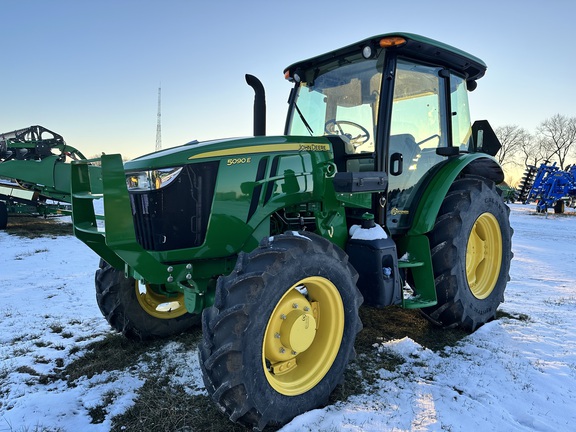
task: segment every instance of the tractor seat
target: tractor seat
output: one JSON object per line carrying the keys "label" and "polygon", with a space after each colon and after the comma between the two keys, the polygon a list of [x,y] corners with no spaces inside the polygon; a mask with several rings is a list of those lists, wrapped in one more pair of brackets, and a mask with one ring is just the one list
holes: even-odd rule
{"label": "tractor seat", "polygon": [[374,171],[375,167],[374,160],[374,153],[354,153],[354,147],[345,139],[338,135],[328,135],[327,137],[332,144],[334,155],[334,160],[339,172],[363,172]]}

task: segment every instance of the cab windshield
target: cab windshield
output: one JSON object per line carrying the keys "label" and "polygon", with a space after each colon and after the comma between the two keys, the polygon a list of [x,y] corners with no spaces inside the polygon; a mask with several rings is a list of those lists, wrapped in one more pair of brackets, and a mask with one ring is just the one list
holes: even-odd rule
{"label": "cab windshield", "polygon": [[346,153],[374,152],[377,117],[380,94],[384,50],[378,58],[364,59],[360,54],[344,58],[340,58],[326,65],[301,72],[301,81],[296,88],[296,93],[288,122],[288,134],[317,136],[328,135],[340,135],[346,143]]}

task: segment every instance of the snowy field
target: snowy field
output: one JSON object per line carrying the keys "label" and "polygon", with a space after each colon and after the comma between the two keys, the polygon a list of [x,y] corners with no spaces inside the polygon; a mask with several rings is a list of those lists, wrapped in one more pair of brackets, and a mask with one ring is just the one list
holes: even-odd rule
{"label": "snowy field", "polygon": [[[299,416],[283,428],[282,432],[323,431],[576,431],[576,214],[536,216],[533,206],[512,205],[511,224],[514,229],[511,277],[501,309],[506,317],[489,323],[454,346],[434,352],[407,338],[382,343],[373,349],[403,357],[406,361],[393,371],[382,370],[379,378],[367,393]],[[84,347],[110,332],[96,304],[93,283],[93,274],[98,265],[98,257],[73,236],[29,240],[0,232],[0,250],[3,256],[0,271],[0,431],[109,431],[113,416],[123,413],[133,403],[136,390],[144,383],[132,368],[78,378],[71,387],[65,380],[42,380],[62,370],[69,362],[82,356]],[[175,376],[170,379],[185,380],[190,392],[203,392],[195,352],[186,352],[175,341],[166,345],[166,356],[181,364],[192,363],[187,376]],[[113,398],[113,405],[101,423],[91,424],[90,410],[102,404],[105,398]]]}

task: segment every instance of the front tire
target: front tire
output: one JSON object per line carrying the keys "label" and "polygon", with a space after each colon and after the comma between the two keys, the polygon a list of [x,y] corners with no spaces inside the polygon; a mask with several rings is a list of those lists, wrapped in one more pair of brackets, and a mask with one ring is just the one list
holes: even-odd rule
{"label": "front tire", "polygon": [[434,227],[429,236],[438,303],[435,307],[424,308],[423,313],[434,322],[445,327],[458,326],[471,332],[495,317],[497,308],[504,299],[504,291],[509,277],[510,261],[512,257],[511,246],[512,230],[509,223],[509,209],[499,195],[493,182],[481,177],[467,176],[454,182],[443,202]]}
{"label": "front tire", "polygon": [[200,321],[200,315],[189,314],[184,307],[183,296],[179,295],[172,297],[157,293],[149,286],[141,287],[139,283],[132,278],[126,278],[123,271],[117,270],[105,261],[100,260],[100,269],[96,271],[95,280],[97,303],[102,313],[112,328],[132,340],[142,341],[170,337],[182,333]]}
{"label": "front tire", "polygon": [[212,398],[231,419],[246,426],[262,429],[268,424],[281,425],[302,413],[326,403],[330,394],[342,379],[346,366],[354,355],[354,340],[361,327],[358,311],[363,298],[356,287],[357,273],[348,262],[348,256],[330,242],[314,234],[302,232],[286,234],[263,240],[258,248],[248,254],[240,254],[234,271],[229,276],[219,278],[214,306],[203,311],[203,339],[199,352],[205,386]]}

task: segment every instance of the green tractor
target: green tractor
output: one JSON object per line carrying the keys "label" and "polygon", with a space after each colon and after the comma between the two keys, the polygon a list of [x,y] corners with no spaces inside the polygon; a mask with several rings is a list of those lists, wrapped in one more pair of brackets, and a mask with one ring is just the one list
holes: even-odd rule
{"label": "green tractor", "polygon": [[[265,136],[264,89],[255,76],[246,76],[255,93],[254,137],[190,143],[123,162],[120,155],[101,156],[103,194],[93,193],[90,184],[90,161],[76,161],[72,167],[72,201],[75,234],[103,258],[96,273],[97,302],[112,328],[135,340],[172,336],[201,321],[204,335],[198,352],[207,391],[231,420],[257,429],[284,424],[297,415],[326,403],[354,355],[354,339],[362,327],[358,312],[362,303],[380,308],[392,305],[421,310],[434,324],[473,331],[495,317],[507,283],[512,254],[509,212],[496,187],[505,177],[494,156],[501,146],[487,121],[471,123],[467,97],[487,68],[481,60],[453,47],[415,34],[397,33],[377,36],[289,66],[284,72],[292,87],[284,136]],[[97,226],[93,200],[103,197],[105,227]]]}

